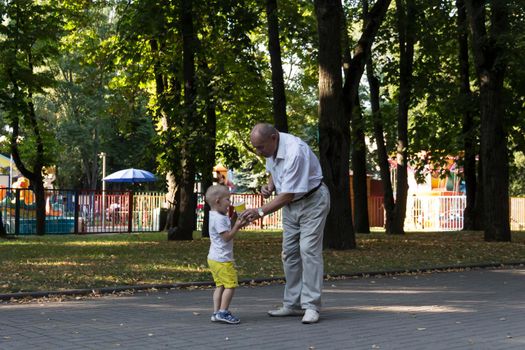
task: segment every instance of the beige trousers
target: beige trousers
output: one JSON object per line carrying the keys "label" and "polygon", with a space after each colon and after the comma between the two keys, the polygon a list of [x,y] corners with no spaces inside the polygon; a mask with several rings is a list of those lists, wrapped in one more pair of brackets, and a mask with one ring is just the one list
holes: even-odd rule
{"label": "beige trousers", "polygon": [[330,208],[330,195],[327,187],[324,183],[319,189],[307,198],[287,205],[283,208],[283,229],[282,256],[286,282],[283,302],[283,306],[292,309],[311,309],[319,311],[321,304],[321,296],[323,281],[323,234],[327,216]]}

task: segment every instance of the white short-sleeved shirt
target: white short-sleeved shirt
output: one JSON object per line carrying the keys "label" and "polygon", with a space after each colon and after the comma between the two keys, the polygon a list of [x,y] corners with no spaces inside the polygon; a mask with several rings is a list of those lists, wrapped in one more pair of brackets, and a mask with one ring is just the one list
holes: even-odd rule
{"label": "white short-sleeved shirt", "polygon": [[266,170],[272,175],[272,179],[277,193],[295,193],[294,199],[298,199],[312,189],[319,185],[323,178],[320,163],[317,157],[306,143],[299,138],[290,134],[279,132],[279,143],[277,153],[275,157],[266,158]]}
{"label": "white short-sleeved shirt", "polygon": [[228,262],[234,260],[233,253],[233,239],[227,242],[221,237],[221,233],[226,232],[231,230],[231,222],[229,217],[216,211],[209,211],[209,224],[210,246],[208,257],[208,259],[221,262]]}

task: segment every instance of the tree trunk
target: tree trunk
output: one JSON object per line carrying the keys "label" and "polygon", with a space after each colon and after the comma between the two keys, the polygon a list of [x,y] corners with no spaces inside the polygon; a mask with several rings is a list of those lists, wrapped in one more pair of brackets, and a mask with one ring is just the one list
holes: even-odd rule
{"label": "tree trunk", "polygon": [[474,212],[475,217],[474,230],[484,230],[484,202],[483,179],[483,159],[479,158],[477,168],[478,179],[476,191],[475,203]]}
{"label": "tree trunk", "polygon": [[[215,157],[216,145],[216,131],[217,127],[216,104],[212,94],[212,88],[206,84],[204,91],[205,91],[206,109],[206,123],[204,131],[205,137],[204,142],[206,146],[204,152],[205,161],[203,163],[202,175],[201,180],[203,194],[205,193],[206,189],[213,184],[213,167],[216,161]],[[209,215],[210,207],[206,201],[204,201],[204,214],[202,230],[202,237],[209,237]],[[208,66],[205,54],[202,50],[199,50],[201,55],[200,66],[205,75],[210,78],[212,73]]]}
{"label": "tree trunk", "polygon": [[36,139],[36,155],[32,169],[33,170],[29,170],[22,161],[20,155],[18,147],[19,127],[19,121],[18,117],[13,118],[11,125],[13,130],[11,136],[10,145],[14,163],[21,174],[29,180],[34,191],[36,206],[36,231],[37,235],[45,235],[45,219],[46,215],[45,208],[45,193],[43,185],[43,179],[42,175],[44,154],[44,145],[40,134],[40,130],[32,101],[32,94],[29,93],[25,112],[28,123]]}
{"label": "tree trunk", "polygon": [[397,177],[394,216],[392,231],[386,233],[393,234],[404,234],[404,223],[406,215],[406,211],[408,188],[407,168],[408,156],[408,112],[410,107],[411,89],[415,36],[415,5],[413,0],[396,0],[396,4],[398,19],[398,30],[400,49],[400,80],[398,110],[396,159],[397,165]]}
{"label": "tree trunk", "polygon": [[374,74],[373,62],[370,54],[367,66],[367,74],[370,90],[370,96],[374,130],[374,135],[376,142],[378,158],[384,196],[385,224],[386,232],[393,232],[394,212],[394,201],[393,192],[390,174],[390,165],[388,161],[388,156],[384,138],[383,124],[380,109],[380,87],[378,78]]}
{"label": "tree trunk", "polygon": [[[168,240],[192,240],[195,227],[195,218],[196,196],[194,191],[196,168],[193,148],[196,142],[191,142],[199,129],[199,122],[197,118],[195,99],[196,99],[194,53],[195,48],[192,13],[192,0],[184,0],[182,4],[180,21],[182,36],[183,52],[184,105],[180,120],[176,120],[175,116],[176,110],[180,105],[180,97],[183,93],[179,88],[180,84],[177,79],[178,72],[172,72],[162,69],[160,56],[164,50],[164,41],[150,40],[150,45],[154,54],[158,54],[154,64],[154,69],[160,118],[167,148],[170,152],[177,152],[176,163],[166,176],[168,187],[167,201],[170,206],[167,217],[166,228],[168,232]],[[183,132],[187,140],[180,148],[174,149],[177,143],[170,131],[174,126]]]}
{"label": "tree trunk", "polygon": [[[360,106],[357,88],[348,88],[349,92],[355,90],[355,96],[347,96],[347,98],[353,98],[355,102],[351,108],[350,119],[351,117],[352,136],[351,138],[352,142],[353,194],[354,202],[352,203],[353,207],[355,231],[361,233],[370,233],[370,229],[368,211],[368,196],[367,177],[366,154],[365,129],[365,121]],[[353,82],[358,85],[359,83],[356,78],[360,80],[364,70],[364,66],[370,55],[371,44],[375,37],[372,36],[365,41],[370,44],[357,48],[366,50],[363,55],[359,55],[359,50],[356,49],[355,62],[350,61],[350,67],[355,66],[358,70],[350,69],[347,82]],[[378,21],[370,16],[368,0],[362,0],[363,14],[363,33],[366,33],[372,19],[376,20],[376,23],[381,23],[382,19]],[[385,7],[381,8],[379,15],[383,17],[389,4],[385,2]],[[375,32],[380,25],[377,24]],[[354,73],[356,77],[352,77]]]}
{"label": "tree trunk", "polygon": [[[184,89],[184,110],[182,124],[186,130],[189,138],[194,137],[193,131],[197,131],[199,126],[197,118],[196,106],[195,63],[195,45],[193,25],[192,0],[183,0],[181,8],[181,28],[183,44],[183,67]],[[169,231],[168,235],[168,239],[173,240],[192,240],[196,216],[195,210],[196,204],[196,196],[194,192],[195,178],[196,168],[192,145],[192,142],[187,142],[183,144],[181,151],[181,162],[180,166],[182,173],[179,186],[180,196],[180,201],[177,205],[178,213],[177,224],[177,228]]]}
{"label": "tree trunk", "polygon": [[194,182],[195,170],[193,162],[190,164],[184,164],[182,177],[180,183],[177,196],[179,200],[177,204],[175,214],[177,217],[177,226],[168,230],[168,240],[193,240],[193,231],[195,230],[196,214],[195,212],[197,195],[194,191],[195,180]]}
{"label": "tree trunk", "polygon": [[340,47],[342,11],[340,0],[315,0],[315,7],[318,24],[319,44],[319,138],[320,160],[323,171],[324,181],[329,188],[331,199],[331,208],[326,222],[324,244],[325,248],[342,249],[356,248],[355,234],[353,229],[349,196],[349,153],[350,141],[349,122],[344,114],[342,102],[341,45]]}
{"label": "tree trunk", "polygon": [[458,35],[459,51],[458,55],[459,65],[460,87],[460,93],[462,104],[462,113],[463,117],[462,132],[464,143],[464,175],[466,186],[466,206],[464,212],[464,223],[463,230],[475,230],[476,215],[475,209],[477,185],[476,172],[476,154],[475,137],[476,129],[474,123],[472,104],[472,94],[470,89],[468,39],[468,26],[465,7],[464,0],[456,0],[456,5],[458,12],[457,22],[458,28]]}
{"label": "tree trunk", "polygon": [[[480,95],[482,103],[481,108],[482,121],[481,126],[481,152],[483,172],[483,183],[484,197],[483,201],[484,209],[484,236],[486,241],[511,241],[511,236],[509,218],[509,194],[508,190],[509,178],[507,138],[503,123],[503,106],[501,106],[503,85],[503,78],[492,86],[483,89]],[[491,80],[500,80],[495,75]]]}
{"label": "tree trunk", "polygon": [[474,59],[480,88],[482,184],[483,189],[484,223],[484,237],[486,241],[511,241],[511,236],[509,218],[509,194],[508,190],[509,178],[507,135],[504,115],[503,96],[503,84],[507,65],[505,57],[509,26],[508,3],[501,1],[488,1],[490,8],[490,33],[487,32],[486,24],[489,20],[486,17],[485,7],[487,2],[478,0],[467,0],[466,4],[472,31]]}
{"label": "tree trunk", "polygon": [[[161,66],[161,57],[163,53],[164,45],[161,40],[151,39],[150,45],[154,58],[153,68],[155,79],[156,96],[159,108],[156,116],[159,120],[161,125],[161,132],[167,140],[166,148],[175,153],[169,128],[173,127],[174,119],[170,114],[171,106],[178,106],[180,102],[180,89],[177,87],[180,85],[176,79],[168,79]],[[177,227],[178,214],[178,203],[180,202],[177,197],[179,191],[175,171],[168,171],[166,175],[166,183],[167,187],[166,200],[168,207],[166,222],[164,230],[171,232]]]}
{"label": "tree trunk", "polygon": [[165,227],[163,229],[169,233],[177,227],[177,223],[178,215],[177,217],[178,209],[178,204],[180,201],[176,194],[179,194],[177,183],[175,176],[172,172],[168,172],[166,175],[167,190],[166,197],[166,201],[168,205],[168,209]]}
{"label": "tree trunk", "polygon": [[370,233],[370,229],[368,213],[368,200],[367,179],[366,156],[366,148],[364,128],[364,119],[360,108],[355,108],[352,114],[352,144],[353,192],[354,201],[353,206],[355,231],[359,233]]}
{"label": "tree trunk", "polygon": [[338,249],[354,248],[356,246],[351,214],[351,204],[349,200],[349,171],[350,122],[357,95],[359,83],[367,59],[366,54],[371,46],[380,25],[386,13],[390,0],[380,0],[375,3],[373,8],[368,15],[367,23],[354,51],[354,55],[348,67],[344,67],[346,76],[343,91],[341,89],[342,78],[340,65],[342,56],[341,47],[333,43],[341,43],[343,12],[341,0],[317,0],[315,4],[318,23],[319,45],[319,126],[321,163],[325,180],[330,190],[332,204],[325,231],[325,246]]}
{"label": "tree trunk", "polygon": [[45,228],[46,211],[45,209],[46,205],[45,190],[42,177],[41,175],[33,179],[32,184],[35,195],[36,209],[36,230],[38,235],[43,235],[46,233]]}
{"label": "tree trunk", "polygon": [[0,238],[7,238],[7,233],[4,226],[2,214],[0,211]]}
{"label": "tree trunk", "polygon": [[[354,55],[351,59],[348,46],[344,48],[344,57],[343,66],[345,74],[345,79],[343,91],[345,114],[352,126],[352,150],[353,182],[355,230],[358,232],[369,233],[367,179],[366,174],[366,146],[364,136],[364,121],[360,110],[358,94],[359,84],[365,68],[366,63],[370,54],[370,50],[380,25],[384,18],[391,0],[376,1],[371,11],[368,11],[368,1],[363,0],[363,32],[354,50]],[[346,23],[343,27],[343,43],[347,45],[348,41],[347,36]]]}
{"label": "tree trunk", "polygon": [[282,132],[288,132],[288,127],[286,111],[286,98],[283,74],[279,33],[279,26],[277,6],[277,0],[266,0],[266,10],[268,29],[268,37],[272,76],[273,106],[274,124],[277,129]]}

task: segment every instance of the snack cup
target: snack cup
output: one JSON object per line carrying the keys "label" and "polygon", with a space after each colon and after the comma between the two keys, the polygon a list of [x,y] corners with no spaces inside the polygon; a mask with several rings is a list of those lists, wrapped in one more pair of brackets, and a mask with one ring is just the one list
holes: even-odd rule
{"label": "snack cup", "polygon": [[239,214],[246,210],[246,206],[244,201],[242,201],[233,204],[234,210]]}

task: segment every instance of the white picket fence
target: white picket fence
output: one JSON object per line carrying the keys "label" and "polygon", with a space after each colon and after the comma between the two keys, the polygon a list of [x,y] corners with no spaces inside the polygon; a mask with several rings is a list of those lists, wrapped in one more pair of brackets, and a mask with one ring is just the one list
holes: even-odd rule
{"label": "white picket fence", "polygon": [[510,222],[511,230],[521,231],[525,230],[525,198],[520,198],[512,197],[510,205]]}
{"label": "white picket fence", "polygon": [[[466,196],[412,196],[407,199],[407,207],[405,223],[405,231],[457,231],[463,228],[464,221],[463,212],[466,206]],[[510,222],[511,230],[521,231],[525,229],[525,198],[514,198],[510,199]]]}
{"label": "white picket fence", "polygon": [[407,199],[407,208],[405,220],[405,231],[454,231],[463,229],[463,211],[466,205],[466,196],[409,196]]}

